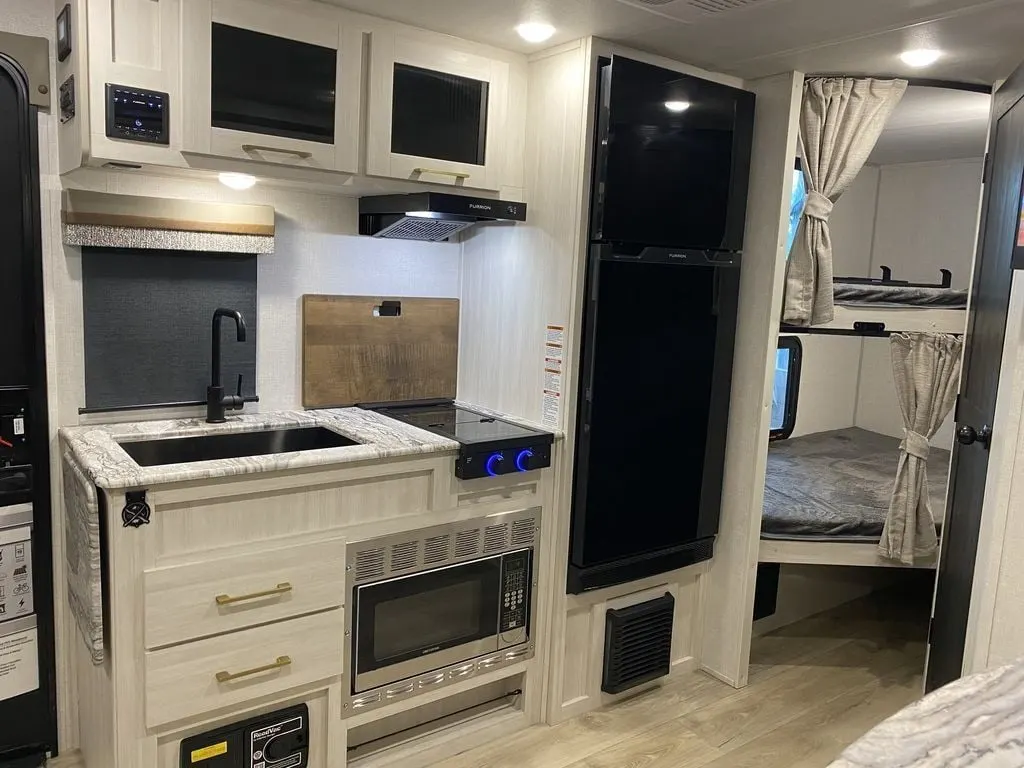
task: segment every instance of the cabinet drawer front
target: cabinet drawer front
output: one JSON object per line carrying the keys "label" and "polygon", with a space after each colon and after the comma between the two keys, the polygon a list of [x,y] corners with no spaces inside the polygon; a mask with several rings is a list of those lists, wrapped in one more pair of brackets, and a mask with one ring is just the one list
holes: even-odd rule
{"label": "cabinet drawer front", "polygon": [[345,539],[335,539],[203,562],[146,571],[144,575],[145,614],[145,645],[148,650],[344,605]]}
{"label": "cabinet drawer front", "polygon": [[274,695],[294,688],[341,675],[344,632],[343,610],[335,609],[326,612],[161,650],[147,652],[145,657],[146,725],[153,727],[264,696]]}

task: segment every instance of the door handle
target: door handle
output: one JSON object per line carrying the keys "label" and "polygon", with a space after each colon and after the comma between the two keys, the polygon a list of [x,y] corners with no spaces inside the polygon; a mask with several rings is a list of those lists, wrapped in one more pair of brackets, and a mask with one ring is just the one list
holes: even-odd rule
{"label": "door handle", "polygon": [[971,445],[977,442],[981,444],[984,449],[989,449],[992,436],[992,429],[989,425],[985,425],[978,431],[974,427],[965,424],[959,427],[957,434],[957,441],[962,445]]}
{"label": "door handle", "polygon": [[313,153],[309,151],[291,149],[251,144],[242,144],[241,149],[247,153],[260,152],[270,152],[291,155],[301,159],[312,159]]}
{"label": "door handle", "polygon": [[226,594],[220,594],[215,597],[215,601],[218,605],[222,606],[235,604],[241,602],[286,594],[293,590],[292,584],[288,582],[284,582],[277,585],[275,588],[239,596],[230,596]]}
{"label": "door handle", "polygon": [[428,174],[449,176],[459,180],[464,180],[470,178],[471,174],[469,173],[442,170],[420,167],[412,169],[419,175]]}
{"label": "door handle", "polygon": [[280,669],[288,666],[292,664],[292,659],[288,656],[280,656],[273,662],[266,665],[233,673],[226,671],[221,671],[216,673],[215,677],[218,683],[225,683],[266,672]]}

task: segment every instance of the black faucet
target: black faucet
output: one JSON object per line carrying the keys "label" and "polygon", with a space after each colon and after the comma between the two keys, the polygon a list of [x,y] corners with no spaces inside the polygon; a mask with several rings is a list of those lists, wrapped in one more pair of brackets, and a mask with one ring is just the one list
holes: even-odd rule
{"label": "black faucet", "polygon": [[222,308],[218,308],[213,314],[212,327],[212,337],[211,384],[207,389],[207,423],[222,423],[226,421],[225,410],[241,410],[245,404],[242,395],[242,374],[238,375],[237,393],[233,395],[225,395],[221,379],[221,335],[220,330],[221,318],[228,317],[235,321],[237,329],[237,342],[244,342],[246,338],[246,323],[240,311]]}

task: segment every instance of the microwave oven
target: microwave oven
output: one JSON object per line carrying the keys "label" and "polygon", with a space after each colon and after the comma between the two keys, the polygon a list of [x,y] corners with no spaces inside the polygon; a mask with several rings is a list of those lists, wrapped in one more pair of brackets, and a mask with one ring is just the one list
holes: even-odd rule
{"label": "microwave oven", "polygon": [[350,705],[347,712],[353,714],[460,681],[532,657],[531,622],[535,607],[534,578],[540,509],[533,508],[348,544],[348,615],[351,656],[348,668]]}

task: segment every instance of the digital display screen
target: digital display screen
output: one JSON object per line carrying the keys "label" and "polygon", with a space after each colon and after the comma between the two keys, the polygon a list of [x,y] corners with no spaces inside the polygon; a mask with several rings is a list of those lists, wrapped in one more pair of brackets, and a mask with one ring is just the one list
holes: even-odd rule
{"label": "digital display screen", "polygon": [[107,135],[114,138],[164,144],[169,144],[168,124],[166,115],[168,98],[166,93],[148,91],[107,84]]}

